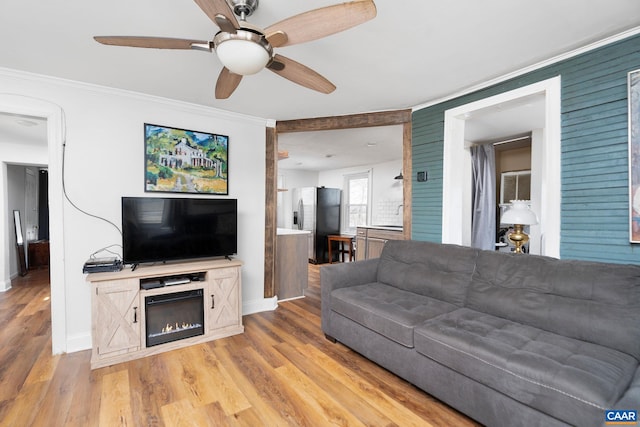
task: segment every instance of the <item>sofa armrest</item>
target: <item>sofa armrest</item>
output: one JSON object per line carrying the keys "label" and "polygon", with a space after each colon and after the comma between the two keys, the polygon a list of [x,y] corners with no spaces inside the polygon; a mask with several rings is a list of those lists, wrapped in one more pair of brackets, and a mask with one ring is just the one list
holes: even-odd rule
{"label": "sofa armrest", "polygon": [[329,294],[336,289],[360,285],[377,281],[377,269],[379,262],[379,258],[375,258],[356,262],[346,263],[340,263],[325,265],[320,268],[320,280],[323,297],[325,291]]}
{"label": "sofa armrest", "polygon": [[331,331],[329,326],[331,310],[331,292],[336,289],[360,285],[377,281],[377,274],[379,259],[375,258],[356,262],[325,265],[320,268],[321,300],[321,311],[322,329],[326,334],[331,335]]}

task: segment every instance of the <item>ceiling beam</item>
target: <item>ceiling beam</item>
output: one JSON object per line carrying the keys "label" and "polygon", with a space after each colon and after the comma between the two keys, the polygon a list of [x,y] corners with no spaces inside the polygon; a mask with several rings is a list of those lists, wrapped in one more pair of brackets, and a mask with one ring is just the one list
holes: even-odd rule
{"label": "ceiling beam", "polygon": [[381,126],[400,125],[411,122],[412,109],[400,110],[339,116],[324,117],[281,121],[276,121],[276,130],[278,134],[284,133],[347,129],[369,127]]}

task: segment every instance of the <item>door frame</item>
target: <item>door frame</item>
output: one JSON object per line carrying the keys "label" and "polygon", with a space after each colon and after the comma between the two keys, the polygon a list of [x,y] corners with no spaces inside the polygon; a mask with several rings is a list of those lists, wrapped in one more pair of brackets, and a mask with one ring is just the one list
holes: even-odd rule
{"label": "door frame", "polygon": [[539,224],[531,227],[531,247],[533,253],[559,258],[560,254],[561,180],[561,77],[557,76],[540,82],[467,104],[445,111],[443,162],[443,181],[442,242],[469,246],[471,233],[471,197],[472,191],[471,168],[471,155],[465,136],[465,122],[472,117],[474,112],[484,109],[535,95],[544,95],[545,121],[545,128],[532,130],[532,210],[538,215]]}
{"label": "door frame", "polygon": [[[10,94],[1,94],[0,99],[0,111],[5,113],[37,117],[41,117],[47,120],[48,159],[47,165],[50,179],[48,191],[49,197],[50,245],[51,326],[52,334],[52,354],[59,354],[67,351],[66,297],[64,259],[64,228],[62,174],[62,154],[65,141],[65,121],[62,107],[54,103],[32,97]],[[8,228],[6,187],[0,186],[0,202],[5,208],[0,210],[0,241],[8,242],[9,239],[2,239]],[[2,170],[0,181],[6,182],[6,163],[17,163],[9,159],[0,159]],[[0,279],[9,277],[9,267],[8,263],[0,263]],[[7,243],[0,250],[0,256],[8,250]],[[2,264],[6,264],[3,271]]]}
{"label": "door frame", "polygon": [[264,298],[271,298],[275,296],[275,256],[277,225],[277,170],[278,152],[277,143],[278,135],[284,133],[350,129],[382,126],[403,125],[403,230],[405,239],[411,239],[411,215],[412,173],[411,168],[412,130],[412,109],[357,114],[351,115],[278,121],[272,126],[268,126],[266,130],[266,169],[265,232],[265,269]]}

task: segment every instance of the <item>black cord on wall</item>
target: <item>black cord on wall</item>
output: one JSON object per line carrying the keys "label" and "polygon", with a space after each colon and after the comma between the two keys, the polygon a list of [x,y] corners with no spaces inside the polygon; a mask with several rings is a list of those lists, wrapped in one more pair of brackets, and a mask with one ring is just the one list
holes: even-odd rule
{"label": "black cord on wall", "polygon": [[62,163],[62,185],[63,193],[67,201],[77,210],[86,215],[103,221],[111,225],[122,235],[122,231],[116,224],[109,220],[105,218],[88,212],[77,206],[69,197],[66,190],[65,179],[65,169],[66,147],[66,136],[63,142]]}

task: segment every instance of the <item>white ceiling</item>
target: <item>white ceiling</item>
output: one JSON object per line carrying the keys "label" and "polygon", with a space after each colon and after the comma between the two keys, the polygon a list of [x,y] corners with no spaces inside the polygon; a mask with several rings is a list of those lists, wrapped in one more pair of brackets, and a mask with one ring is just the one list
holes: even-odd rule
{"label": "white ceiling", "polygon": [[4,113],[0,115],[0,142],[18,142],[24,145],[47,146],[47,129],[46,120],[42,118]]}
{"label": "white ceiling", "polygon": [[485,142],[494,142],[505,138],[523,135],[537,129],[545,128],[545,98],[543,93],[519,98],[515,100],[498,104],[479,110],[474,111],[465,121],[465,141],[478,143]]}
{"label": "white ceiling", "polygon": [[[330,95],[320,94],[292,83],[266,70],[244,78],[236,92],[228,100],[215,100],[213,90],[221,66],[214,53],[130,48],[100,45],[92,39],[93,35],[131,35],[160,36],[210,40],[218,29],[192,0],[113,0],[105,3],[80,0],[3,0],[0,16],[0,66],[4,67],[154,95],[275,120],[284,120],[410,108],[428,103],[609,37],[640,27],[640,0],[491,0],[482,2],[471,0],[428,2],[423,0],[377,1],[377,18],[339,34],[305,44],[275,49],[278,53],[309,66],[333,82],[338,89]],[[248,19],[250,23],[264,27],[295,14],[340,2],[335,0],[262,0],[257,11]],[[358,143],[371,140],[367,133]],[[315,144],[329,148],[330,143]]]}
{"label": "white ceiling", "polygon": [[285,133],[278,136],[278,150],[288,152],[289,158],[278,161],[278,167],[284,169],[292,169],[318,171],[338,169],[356,166],[376,164],[394,160],[402,159],[403,126],[389,126],[355,129],[292,133]]}

